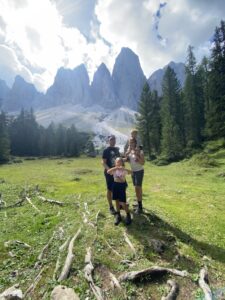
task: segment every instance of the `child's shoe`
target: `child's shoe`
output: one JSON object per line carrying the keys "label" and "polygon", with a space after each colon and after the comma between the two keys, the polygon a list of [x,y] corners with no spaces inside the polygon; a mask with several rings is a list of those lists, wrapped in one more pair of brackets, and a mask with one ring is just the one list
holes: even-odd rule
{"label": "child's shoe", "polygon": [[126,225],[130,225],[132,221],[130,213],[128,213],[126,217],[125,222]]}
{"label": "child's shoe", "polygon": [[119,225],[119,224],[121,221],[122,220],[121,217],[120,213],[117,213],[115,216],[115,220],[114,225],[117,225],[115,226]]}
{"label": "child's shoe", "polygon": [[116,215],[116,212],[113,206],[112,205],[109,209],[109,210],[112,215]]}

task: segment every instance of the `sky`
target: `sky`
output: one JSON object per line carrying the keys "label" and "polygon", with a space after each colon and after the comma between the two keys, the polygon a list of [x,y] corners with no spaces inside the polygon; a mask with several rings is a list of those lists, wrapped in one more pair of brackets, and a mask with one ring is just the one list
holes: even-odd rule
{"label": "sky", "polygon": [[225,17],[225,0],[219,0],[96,0],[0,0],[0,79],[4,80],[10,88],[13,83],[16,75],[21,75],[26,81],[34,84],[37,90],[44,92],[53,84],[57,70],[61,67],[72,69],[83,63],[86,65],[91,81],[98,66],[103,62],[111,72],[117,56],[123,47],[130,47],[139,57],[141,66],[147,79],[155,70],[163,67],[171,61],[180,62],[185,62],[189,45],[193,45],[195,56],[199,62],[204,55],[209,56],[215,29]]}

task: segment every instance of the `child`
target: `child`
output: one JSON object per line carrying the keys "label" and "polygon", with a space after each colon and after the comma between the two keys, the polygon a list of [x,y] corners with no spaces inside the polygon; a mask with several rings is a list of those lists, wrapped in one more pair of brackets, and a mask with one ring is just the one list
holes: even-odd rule
{"label": "child", "polygon": [[121,157],[117,157],[115,161],[115,167],[111,168],[107,171],[107,173],[113,175],[114,179],[113,188],[113,195],[112,199],[116,201],[116,207],[117,213],[116,215],[114,224],[117,225],[121,222],[120,205],[124,209],[127,215],[125,221],[126,225],[128,225],[132,222],[131,217],[129,210],[128,204],[126,202],[126,186],[127,188],[126,176],[127,174],[131,174],[132,172],[131,170],[125,169],[123,160]]}
{"label": "child", "polygon": [[140,138],[138,134],[138,130],[136,129],[132,129],[130,132],[130,137],[128,141],[126,143],[124,147],[124,154],[128,151],[129,145],[129,141],[130,139],[134,139],[136,141],[136,145],[137,149],[142,148]]}

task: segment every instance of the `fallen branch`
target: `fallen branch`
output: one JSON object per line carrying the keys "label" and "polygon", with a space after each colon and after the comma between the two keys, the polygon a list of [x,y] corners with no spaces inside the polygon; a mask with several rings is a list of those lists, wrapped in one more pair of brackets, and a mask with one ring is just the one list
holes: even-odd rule
{"label": "fallen branch", "polygon": [[68,247],[68,253],[61,273],[58,279],[58,281],[61,281],[67,278],[73,261],[74,256],[73,251],[74,242],[77,238],[81,231],[81,228],[79,228],[77,232],[71,240]]}
{"label": "fallen branch", "polygon": [[42,212],[32,203],[32,202],[30,198],[26,196],[25,198],[30,205],[37,211],[40,213]]}
{"label": "fallen branch", "polygon": [[111,284],[113,288],[118,288],[116,289],[122,290],[122,288],[118,280],[115,276],[116,275],[112,274],[109,270],[108,273],[109,271],[109,276],[111,280]]}
{"label": "fallen branch", "polygon": [[84,275],[89,284],[89,285],[93,292],[97,300],[104,300],[101,289],[97,286],[95,285],[92,277],[92,273],[94,269],[94,267],[91,261],[91,248],[88,248],[87,251],[85,258],[85,264],[84,271]]}
{"label": "fallen branch", "polygon": [[49,239],[48,243],[44,246],[42,250],[38,256],[38,260],[35,264],[34,268],[36,268],[41,265],[41,262],[43,258],[45,253],[49,247],[49,246],[51,243],[55,235],[55,232],[53,232],[53,234],[51,238]]}
{"label": "fallen branch", "polygon": [[175,269],[166,268],[162,267],[154,266],[149,268],[141,270],[142,271],[132,271],[124,274],[119,277],[119,280],[120,282],[125,281],[139,281],[139,280],[148,278],[150,280],[156,276],[160,275],[164,275],[168,273],[169,273],[173,274],[177,276],[186,277],[188,276],[188,272],[186,271],[182,271]]}
{"label": "fallen branch", "polygon": [[124,236],[126,243],[127,243],[134,254],[136,257],[136,251],[134,247],[126,233],[127,232],[124,232]]}
{"label": "fallen branch", "polygon": [[199,279],[199,285],[203,291],[205,296],[205,300],[212,300],[212,293],[210,288],[208,284],[209,283],[208,278],[208,271],[206,267],[205,267],[200,270]]}
{"label": "fallen branch", "polygon": [[177,296],[179,292],[179,287],[177,283],[173,280],[168,280],[167,283],[170,289],[170,290],[167,296],[165,298],[164,296],[160,299],[163,300],[176,300]]}
{"label": "fallen branch", "polygon": [[0,206],[0,210],[6,209],[13,208],[17,206],[21,206],[22,204],[22,203],[27,199],[23,198],[14,204],[7,206]]}
{"label": "fallen branch", "polygon": [[108,242],[107,240],[104,240],[107,245],[112,251],[114,253],[121,258],[123,258],[123,256],[118,253]]}
{"label": "fallen branch", "polygon": [[62,202],[57,200],[50,199],[46,199],[45,197],[38,195],[37,197],[44,202],[49,202],[47,203],[55,204],[61,206],[63,206],[65,203]]}
{"label": "fallen branch", "polygon": [[45,269],[45,267],[43,267],[38,274],[31,285],[30,286],[25,292],[24,295],[24,299],[26,299],[26,297],[29,293],[33,292],[36,287],[42,276],[42,274]]}
{"label": "fallen branch", "polygon": [[31,248],[31,246],[26,243],[23,242],[18,240],[12,240],[4,242],[4,245],[6,248],[14,245],[18,245],[23,247],[26,248]]}
{"label": "fallen branch", "polygon": [[68,246],[70,239],[70,237],[68,237],[66,241],[59,247],[59,254],[57,259],[56,264],[53,275],[53,280],[56,280],[56,276],[60,266],[61,252]]}

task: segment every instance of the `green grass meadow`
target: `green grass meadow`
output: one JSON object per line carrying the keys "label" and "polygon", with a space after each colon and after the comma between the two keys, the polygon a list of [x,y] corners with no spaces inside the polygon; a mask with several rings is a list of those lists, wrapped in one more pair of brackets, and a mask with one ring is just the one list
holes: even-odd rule
{"label": "green grass meadow", "polygon": [[[51,292],[56,285],[60,270],[53,276],[59,252],[59,247],[81,227],[81,232],[74,244],[74,260],[68,278],[61,283],[73,288],[81,299],[95,299],[84,277],[84,260],[87,247],[92,247],[92,262],[95,268],[93,277],[96,285],[102,288],[106,299],[159,299],[166,294],[167,287],[166,282],[169,277],[176,279],[180,287],[178,299],[205,299],[197,281],[200,269],[206,265],[208,269],[210,286],[216,299],[224,299],[222,295],[225,291],[225,149],[220,150],[208,155],[216,164],[212,166],[195,158],[159,167],[146,160],[143,190],[144,215],[133,215],[133,223],[127,228],[123,222],[118,227],[114,226],[114,218],[109,214],[106,196],[106,189],[100,157],[94,158],[81,157],[76,159],[43,159],[27,160],[23,159],[21,163],[13,163],[0,166],[0,191],[5,204],[0,207],[0,293],[18,282],[23,292],[27,290],[42,268],[42,276],[33,290],[24,299],[50,299]],[[180,278],[172,276],[165,276],[147,282],[131,283],[122,283],[123,293],[110,288],[109,271],[117,277],[125,272],[157,265],[189,271],[191,278]],[[162,240],[166,246],[161,254],[155,252],[151,244],[151,239]],[[127,194],[131,210],[135,196],[130,176],[128,179]],[[25,200],[21,206],[5,208],[19,201],[24,190],[37,209]],[[54,237],[45,252],[39,268],[34,268],[38,256],[54,233]],[[46,198],[64,202],[64,207],[41,201],[37,196],[37,191]],[[131,250],[124,238],[125,231],[136,250],[136,256]],[[63,264],[67,253],[66,249],[60,255],[60,268]],[[11,242],[16,240],[26,243],[31,247]],[[123,262],[129,260],[129,264]]]}

